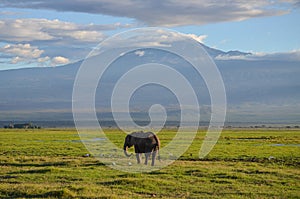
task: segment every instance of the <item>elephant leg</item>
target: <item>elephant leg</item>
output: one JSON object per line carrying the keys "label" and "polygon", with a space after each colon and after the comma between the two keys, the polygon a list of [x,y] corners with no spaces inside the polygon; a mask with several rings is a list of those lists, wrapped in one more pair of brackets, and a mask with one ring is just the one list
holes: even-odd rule
{"label": "elephant leg", "polygon": [[152,154],[152,161],[151,166],[154,166],[156,157],[157,151],[153,151]]}
{"label": "elephant leg", "polygon": [[136,153],[137,164],[138,163],[139,165],[141,161],[140,154],[140,153]]}
{"label": "elephant leg", "polygon": [[145,153],[145,165],[149,164],[148,163],[148,160],[151,154],[152,153]]}

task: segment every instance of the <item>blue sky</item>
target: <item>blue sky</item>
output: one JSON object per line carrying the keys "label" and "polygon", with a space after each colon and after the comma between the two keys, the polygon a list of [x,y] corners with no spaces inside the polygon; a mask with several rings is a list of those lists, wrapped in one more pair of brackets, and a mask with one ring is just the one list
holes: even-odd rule
{"label": "blue sky", "polygon": [[133,28],[144,27],[165,27],[189,34],[203,42],[205,45],[225,51],[236,50],[247,52],[270,54],[296,52],[300,52],[300,0],[295,0],[225,1],[202,0],[196,1],[188,0],[184,1],[174,0],[157,1],[159,0],[146,1],[142,0],[138,1],[128,0],[119,1],[111,0],[68,0],[62,1],[30,0],[0,0],[0,70],[28,67],[64,65],[84,58],[91,49],[104,39],[116,33]]}

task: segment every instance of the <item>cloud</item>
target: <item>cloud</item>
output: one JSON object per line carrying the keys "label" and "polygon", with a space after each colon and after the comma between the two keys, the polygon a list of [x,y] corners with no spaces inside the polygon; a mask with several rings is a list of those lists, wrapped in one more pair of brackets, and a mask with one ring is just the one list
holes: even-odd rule
{"label": "cloud", "polygon": [[8,60],[9,60],[10,64],[21,64],[19,63],[28,64],[36,63],[40,66],[54,66],[66,64],[70,62],[69,59],[62,56],[56,56],[51,59],[49,56],[47,56],[41,57],[44,52],[44,50],[40,50],[37,46],[32,46],[28,43],[24,44],[8,44],[1,47],[0,46],[0,51],[1,55],[5,55]]}
{"label": "cloud", "polygon": [[[175,44],[180,46],[184,42],[185,44],[189,43],[189,44],[197,42],[203,43],[204,39],[208,37],[205,35],[185,34],[173,31],[170,31],[164,28],[146,28],[144,29],[139,29],[135,30],[135,34],[128,34],[127,38],[117,36],[110,39],[106,40],[101,43],[101,46],[108,49],[120,48],[125,46],[129,48],[130,47],[138,48],[141,50],[137,50],[133,53],[140,57],[144,56],[145,52],[141,49],[150,48],[156,48],[167,47],[171,48]],[[94,56],[102,52],[102,48],[98,48],[96,47],[89,56]],[[120,57],[124,55],[124,53],[120,53]]]}
{"label": "cloud", "polygon": [[147,1],[141,0],[125,0],[121,1],[113,0],[100,0],[96,1],[92,0],[68,0],[60,1],[38,0],[33,0],[29,1],[25,0],[11,0],[0,3],[0,7],[14,7],[19,8],[46,9],[60,11],[67,11],[100,14],[122,17],[132,18],[152,26],[170,26],[197,25],[229,21],[239,21],[257,17],[274,16],[288,13],[290,9],[299,5],[299,0],[273,0],[275,1],[266,0],[246,1],[248,0],[230,1],[200,0],[196,1],[192,0],[180,1],[182,0],[166,0],[162,1],[158,0]]}
{"label": "cloud", "polygon": [[61,56],[57,56],[51,59],[51,65],[53,66],[64,65],[69,63],[70,62],[69,59]]}
{"label": "cloud", "polygon": [[45,27],[43,22],[47,21],[48,20],[32,19],[28,19],[24,20],[20,19],[15,19],[17,20],[0,20],[0,40],[19,42],[26,42],[36,40],[50,40],[55,38],[52,36],[44,29]]}
{"label": "cloud", "polygon": [[227,54],[219,55],[214,58],[217,60],[247,60],[254,61],[263,60],[282,61],[300,61],[300,50],[296,50],[288,52],[269,53],[260,53],[258,52],[249,54],[239,55],[233,55]]}
{"label": "cloud", "polygon": [[293,8],[298,9],[296,8],[300,8],[300,0],[281,0],[281,2],[291,4],[293,5]]}
{"label": "cloud", "polygon": [[5,11],[0,11],[0,17],[1,15],[4,16],[11,16],[19,15],[23,14],[19,12]]}
{"label": "cloud", "polygon": [[8,59],[9,58],[10,58],[10,62],[11,64],[15,64],[23,62],[30,62],[33,60],[40,58],[40,57],[44,52],[44,50],[40,50],[37,46],[32,46],[28,43],[24,44],[9,44],[5,45],[0,48],[0,53],[6,55]]}
{"label": "cloud", "polygon": [[[109,45],[110,48],[117,48],[121,46],[134,47],[146,48],[153,47],[170,47],[172,46],[174,42],[178,42],[187,41],[193,39],[199,42],[203,42],[203,40],[208,36],[206,35],[200,35],[200,36],[193,34],[185,34],[173,31],[170,31],[166,29],[162,28],[147,28],[143,29],[137,29],[135,33],[136,34],[131,34],[125,39],[121,37],[113,37],[113,39],[109,39],[109,43],[108,41],[104,41],[101,45]],[[95,53],[97,54],[96,50]]]}
{"label": "cloud", "polygon": [[22,57],[30,59],[32,58],[36,58],[40,57],[40,56],[44,51],[39,49],[35,46],[31,46],[31,45],[27,43],[28,44],[8,44],[1,48],[0,47],[0,52],[4,53],[5,54],[13,55]]}
{"label": "cloud", "polygon": [[37,19],[30,18],[20,19],[0,19],[0,40],[5,46],[0,47],[0,52],[3,62],[13,64],[17,64],[21,63],[26,64],[52,65],[67,63],[66,60],[62,60],[61,58],[53,58],[56,57],[67,57],[73,61],[82,59],[90,52],[91,48],[107,37],[104,31],[114,30],[120,28],[128,28],[134,26],[130,24],[123,24],[119,23],[99,25],[100,24],[78,24],[59,20]]}
{"label": "cloud", "polygon": [[200,36],[193,34],[188,34],[186,35],[201,43],[205,43],[203,42],[204,40],[205,39],[207,38],[207,35],[200,35]]}
{"label": "cloud", "polygon": [[13,42],[21,42],[40,41],[44,41],[59,42],[63,44],[67,43],[82,42],[99,42],[107,37],[102,31],[109,30],[114,30],[112,29],[131,27],[131,24],[122,24],[118,23],[105,25],[98,25],[92,24],[84,25],[68,22],[61,21],[56,19],[55,20],[41,19],[5,19],[0,21],[0,40],[3,40]]}
{"label": "cloud", "polygon": [[13,58],[12,57],[11,62],[12,64],[16,64],[24,61],[27,59],[17,56]]}
{"label": "cloud", "polygon": [[135,51],[135,55],[139,56],[140,57],[144,56],[145,52],[146,51],[137,50],[139,51]]}
{"label": "cloud", "polygon": [[38,64],[39,63],[43,63],[41,64],[48,62],[50,59],[50,57],[48,56],[44,57],[42,57],[37,59]]}

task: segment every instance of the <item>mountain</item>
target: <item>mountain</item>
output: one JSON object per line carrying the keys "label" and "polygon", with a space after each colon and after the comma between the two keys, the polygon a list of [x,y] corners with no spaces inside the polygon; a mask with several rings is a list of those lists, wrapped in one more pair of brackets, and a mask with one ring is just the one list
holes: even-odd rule
{"label": "mountain", "polygon": [[[300,123],[300,63],[299,61],[247,60],[243,59],[237,60],[214,60],[222,76],[226,91],[228,105],[227,116],[227,122],[262,122],[285,123]],[[72,96],[73,84],[78,70],[82,62],[82,61],[58,67],[51,67],[31,68],[0,71],[0,120],[72,120]],[[195,72],[186,61],[181,59],[174,55],[159,51],[160,50],[147,49],[141,58],[134,53],[130,53],[123,58],[112,63],[98,87],[96,95],[96,107],[102,117],[106,118],[110,118],[110,97],[116,81],[131,67],[139,64],[148,63],[158,60],[162,63],[173,67],[186,77],[196,91],[203,115],[203,120],[208,120],[210,116],[210,99],[208,91],[202,78],[196,75]],[[145,86],[136,92],[131,101],[133,113],[138,117],[150,107],[154,103],[160,103],[168,109],[169,113],[174,115],[174,118],[178,118],[178,113],[179,106],[175,96],[171,92],[164,88],[155,86]],[[221,56],[244,56],[250,54],[237,51],[233,51],[225,52],[204,46],[207,52],[214,58]]]}
{"label": "mountain", "polygon": [[206,51],[212,58],[215,58],[219,56],[240,56],[251,55],[251,53],[247,53],[236,50],[226,52],[213,48],[207,46],[203,44],[202,45],[202,46]]}

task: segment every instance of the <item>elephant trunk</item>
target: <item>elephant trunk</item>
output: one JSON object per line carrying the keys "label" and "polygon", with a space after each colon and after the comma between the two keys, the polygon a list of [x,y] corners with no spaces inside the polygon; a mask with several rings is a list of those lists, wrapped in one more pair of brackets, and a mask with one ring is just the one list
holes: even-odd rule
{"label": "elephant trunk", "polygon": [[128,154],[127,150],[128,148],[125,144],[124,147],[124,153],[127,157],[131,157],[132,154]]}

